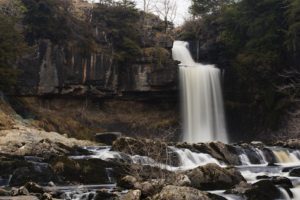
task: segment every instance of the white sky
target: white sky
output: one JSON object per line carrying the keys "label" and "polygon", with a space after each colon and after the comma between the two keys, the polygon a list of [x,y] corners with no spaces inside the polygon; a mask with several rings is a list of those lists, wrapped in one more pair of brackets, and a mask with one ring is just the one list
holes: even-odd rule
{"label": "white sky", "polygon": [[[191,0],[173,0],[177,2],[177,13],[176,18],[174,22],[177,26],[182,24],[184,21],[184,20],[189,18],[189,16],[188,9],[191,4]],[[142,4],[143,0],[134,0],[137,2],[137,6],[138,8],[142,8],[143,2]],[[87,0],[90,1],[96,2],[99,0]],[[152,0],[154,1],[156,0]]]}
{"label": "white sky", "polygon": [[[190,18],[189,17],[188,9],[191,4],[191,0],[173,0],[177,2],[177,15],[175,20],[175,24],[177,25],[181,25],[184,21],[184,19]],[[142,8],[143,3],[143,0],[134,0],[137,2],[137,6],[138,8]]]}

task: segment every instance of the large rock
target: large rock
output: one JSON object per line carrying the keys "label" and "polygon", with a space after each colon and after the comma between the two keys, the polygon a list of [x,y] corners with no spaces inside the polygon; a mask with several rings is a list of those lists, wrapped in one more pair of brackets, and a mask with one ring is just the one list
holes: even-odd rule
{"label": "large rock", "polygon": [[189,177],[190,178],[192,187],[203,190],[215,190],[228,189],[241,182],[244,182],[245,180],[239,171],[238,171],[234,168],[223,168],[215,164],[207,164],[209,165],[201,166],[199,167],[183,173]]}
{"label": "large rock", "polygon": [[296,177],[300,177],[300,168],[295,168],[291,170],[289,174],[291,176]]}
{"label": "large rock", "polygon": [[141,194],[142,194],[140,190],[130,190],[130,191],[121,197],[120,200],[140,200],[141,196]]}
{"label": "large rock", "polygon": [[145,197],[156,194],[157,193],[162,189],[165,183],[165,180],[151,180],[145,181],[139,180],[136,178],[132,176],[125,176],[118,182],[118,186],[119,186],[126,189],[132,189],[141,191],[141,194]]}
{"label": "large rock", "polygon": [[272,200],[277,199],[279,198],[281,193],[280,192],[279,190],[271,181],[267,180],[262,180],[257,182],[252,185],[246,183],[242,183],[238,185],[233,189],[226,191],[226,193],[231,194],[235,194],[244,196],[249,200]]}
{"label": "large rock", "polygon": [[87,159],[73,160],[67,157],[58,157],[51,160],[51,164],[52,168],[57,176],[59,176],[62,180],[64,182],[68,181],[69,182],[88,184],[97,184],[101,183],[104,184],[106,183],[111,184],[110,176],[109,178],[107,171],[109,168],[112,172],[111,177],[117,179],[125,174],[123,166],[120,163],[100,160],[101,159]]}
{"label": "large rock", "polygon": [[151,198],[151,200],[224,200],[226,199],[219,196],[200,191],[194,188],[189,187],[185,187],[173,186],[169,185],[169,186],[164,187],[160,193]]}
{"label": "large rock", "polygon": [[109,145],[113,145],[111,144],[118,138],[122,136],[122,133],[118,132],[107,132],[103,133],[97,133],[95,136],[96,141],[102,143]]}

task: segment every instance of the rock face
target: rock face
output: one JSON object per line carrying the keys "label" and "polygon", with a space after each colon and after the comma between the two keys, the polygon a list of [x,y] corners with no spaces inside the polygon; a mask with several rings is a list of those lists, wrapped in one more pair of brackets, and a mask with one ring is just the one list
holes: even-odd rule
{"label": "rock face", "polygon": [[144,55],[135,62],[128,66],[121,66],[113,59],[112,55],[101,53],[90,53],[85,56],[81,56],[81,49],[72,48],[71,45],[63,46],[56,45],[48,40],[40,40],[35,50],[36,54],[29,56],[19,63],[18,68],[23,72],[18,81],[18,95],[57,95],[82,96],[88,94],[94,97],[105,97],[115,95],[133,93],[145,93],[150,92],[153,94],[159,93],[162,95],[174,92],[177,88],[177,64],[171,58],[170,52],[162,46],[161,50],[165,56],[163,65],[158,64],[160,58],[156,48],[149,48],[144,50]]}
{"label": "rock face", "polygon": [[245,180],[238,170],[237,172],[236,168],[222,168],[219,166],[215,164],[207,164],[209,165],[202,166],[186,172],[183,172],[190,178],[192,187],[203,190],[208,190],[213,189],[215,190],[228,189],[241,182],[244,182]]}
{"label": "rock face", "polygon": [[164,187],[160,193],[154,196],[151,200],[224,200],[226,199],[218,196],[217,196],[204,192],[198,190],[190,187],[189,187],[167,186],[165,187]]}

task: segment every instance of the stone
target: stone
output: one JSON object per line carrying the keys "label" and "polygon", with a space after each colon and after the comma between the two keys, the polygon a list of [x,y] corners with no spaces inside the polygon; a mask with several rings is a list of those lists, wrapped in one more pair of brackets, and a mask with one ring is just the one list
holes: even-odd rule
{"label": "stone", "polygon": [[0,196],[10,196],[10,191],[6,190],[2,188],[0,188]]}
{"label": "stone", "polygon": [[119,199],[117,195],[114,193],[113,193],[106,189],[101,189],[96,191],[96,195],[94,200],[115,200]]}
{"label": "stone", "polygon": [[129,192],[125,194],[126,195],[121,196],[120,200],[140,200],[141,198],[142,192],[139,190],[129,190],[131,191],[127,191]]}
{"label": "stone", "polygon": [[175,176],[175,180],[172,181],[173,184],[171,185],[178,186],[184,186],[189,187],[193,184],[192,183],[190,179],[187,175],[183,174],[176,174]]}
{"label": "stone", "polygon": [[245,180],[239,171],[232,167],[233,168],[223,168],[219,166],[216,164],[208,164],[204,166],[203,166],[184,172],[183,173],[187,175],[191,181],[191,183],[192,187],[203,190],[217,190],[228,189],[241,182],[244,182]]}
{"label": "stone", "polygon": [[51,194],[48,193],[44,193],[42,196],[41,200],[52,200],[53,199]]}
{"label": "stone", "polygon": [[96,141],[100,143],[103,143],[108,145],[112,145],[113,142],[118,138],[122,136],[122,133],[118,132],[106,132],[104,133],[97,133],[95,136]]}
{"label": "stone", "polygon": [[164,185],[165,181],[163,180],[156,180],[140,181],[136,178],[132,176],[125,176],[118,182],[118,186],[127,189],[136,189],[140,190],[143,196],[149,196],[154,194],[161,190]]}
{"label": "stone", "polygon": [[44,191],[43,187],[42,187],[36,183],[32,182],[27,182],[29,183],[26,183],[24,187],[31,193],[38,193],[43,194],[44,192]]}
{"label": "stone", "polygon": [[251,185],[247,183],[241,183],[234,188],[226,191],[225,193],[229,194],[233,194],[245,196],[248,200],[272,200],[277,199],[279,198],[281,193],[280,192],[278,188],[269,180],[261,180]]}
{"label": "stone", "polygon": [[300,177],[300,168],[295,168],[291,170],[289,174],[291,176],[296,177]]}
{"label": "stone", "polygon": [[216,195],[210,194],[206,192],[203,192],[194,188],[189,187],[185,187],[173,186],[169,185],[165,187],[164,187],[161,192],[149,199],[154,200],[227,200],[224,198],[220,197]]}
{"label": "stone", "polygon": [[126,189],[134,189],[135,187],[135,186],[138,182],[137,178],[128,175],[120,179],[119,183],[118,181],[118,186]]}
{"label": "stone", "polygon": [[0,197],[0,200],[39,200],[39,198],[35,196],[27,195],[29,196],[21,196],[7,197]]}

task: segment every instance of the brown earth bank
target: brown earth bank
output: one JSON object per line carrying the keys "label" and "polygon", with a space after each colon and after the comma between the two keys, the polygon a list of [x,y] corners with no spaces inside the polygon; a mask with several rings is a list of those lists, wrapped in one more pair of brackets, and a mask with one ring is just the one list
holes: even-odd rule
{"label": "brown earth bank", "polygon": [[79,98],[67,98],[43,97],[19,97],[17,98],[10,98],[11,103],[16,112],[22,116],[29,123],[33,126],[48,131],[58,132],[79,139],[85,139],[94,140],[96,133],[109,132],[120,132],[128,136],[163,138],[171,140],[176,140],[179,136],[181,126],[180,125],[179,107],[176,100],[160,100],[136,101],[129,99],[105,99]]}

